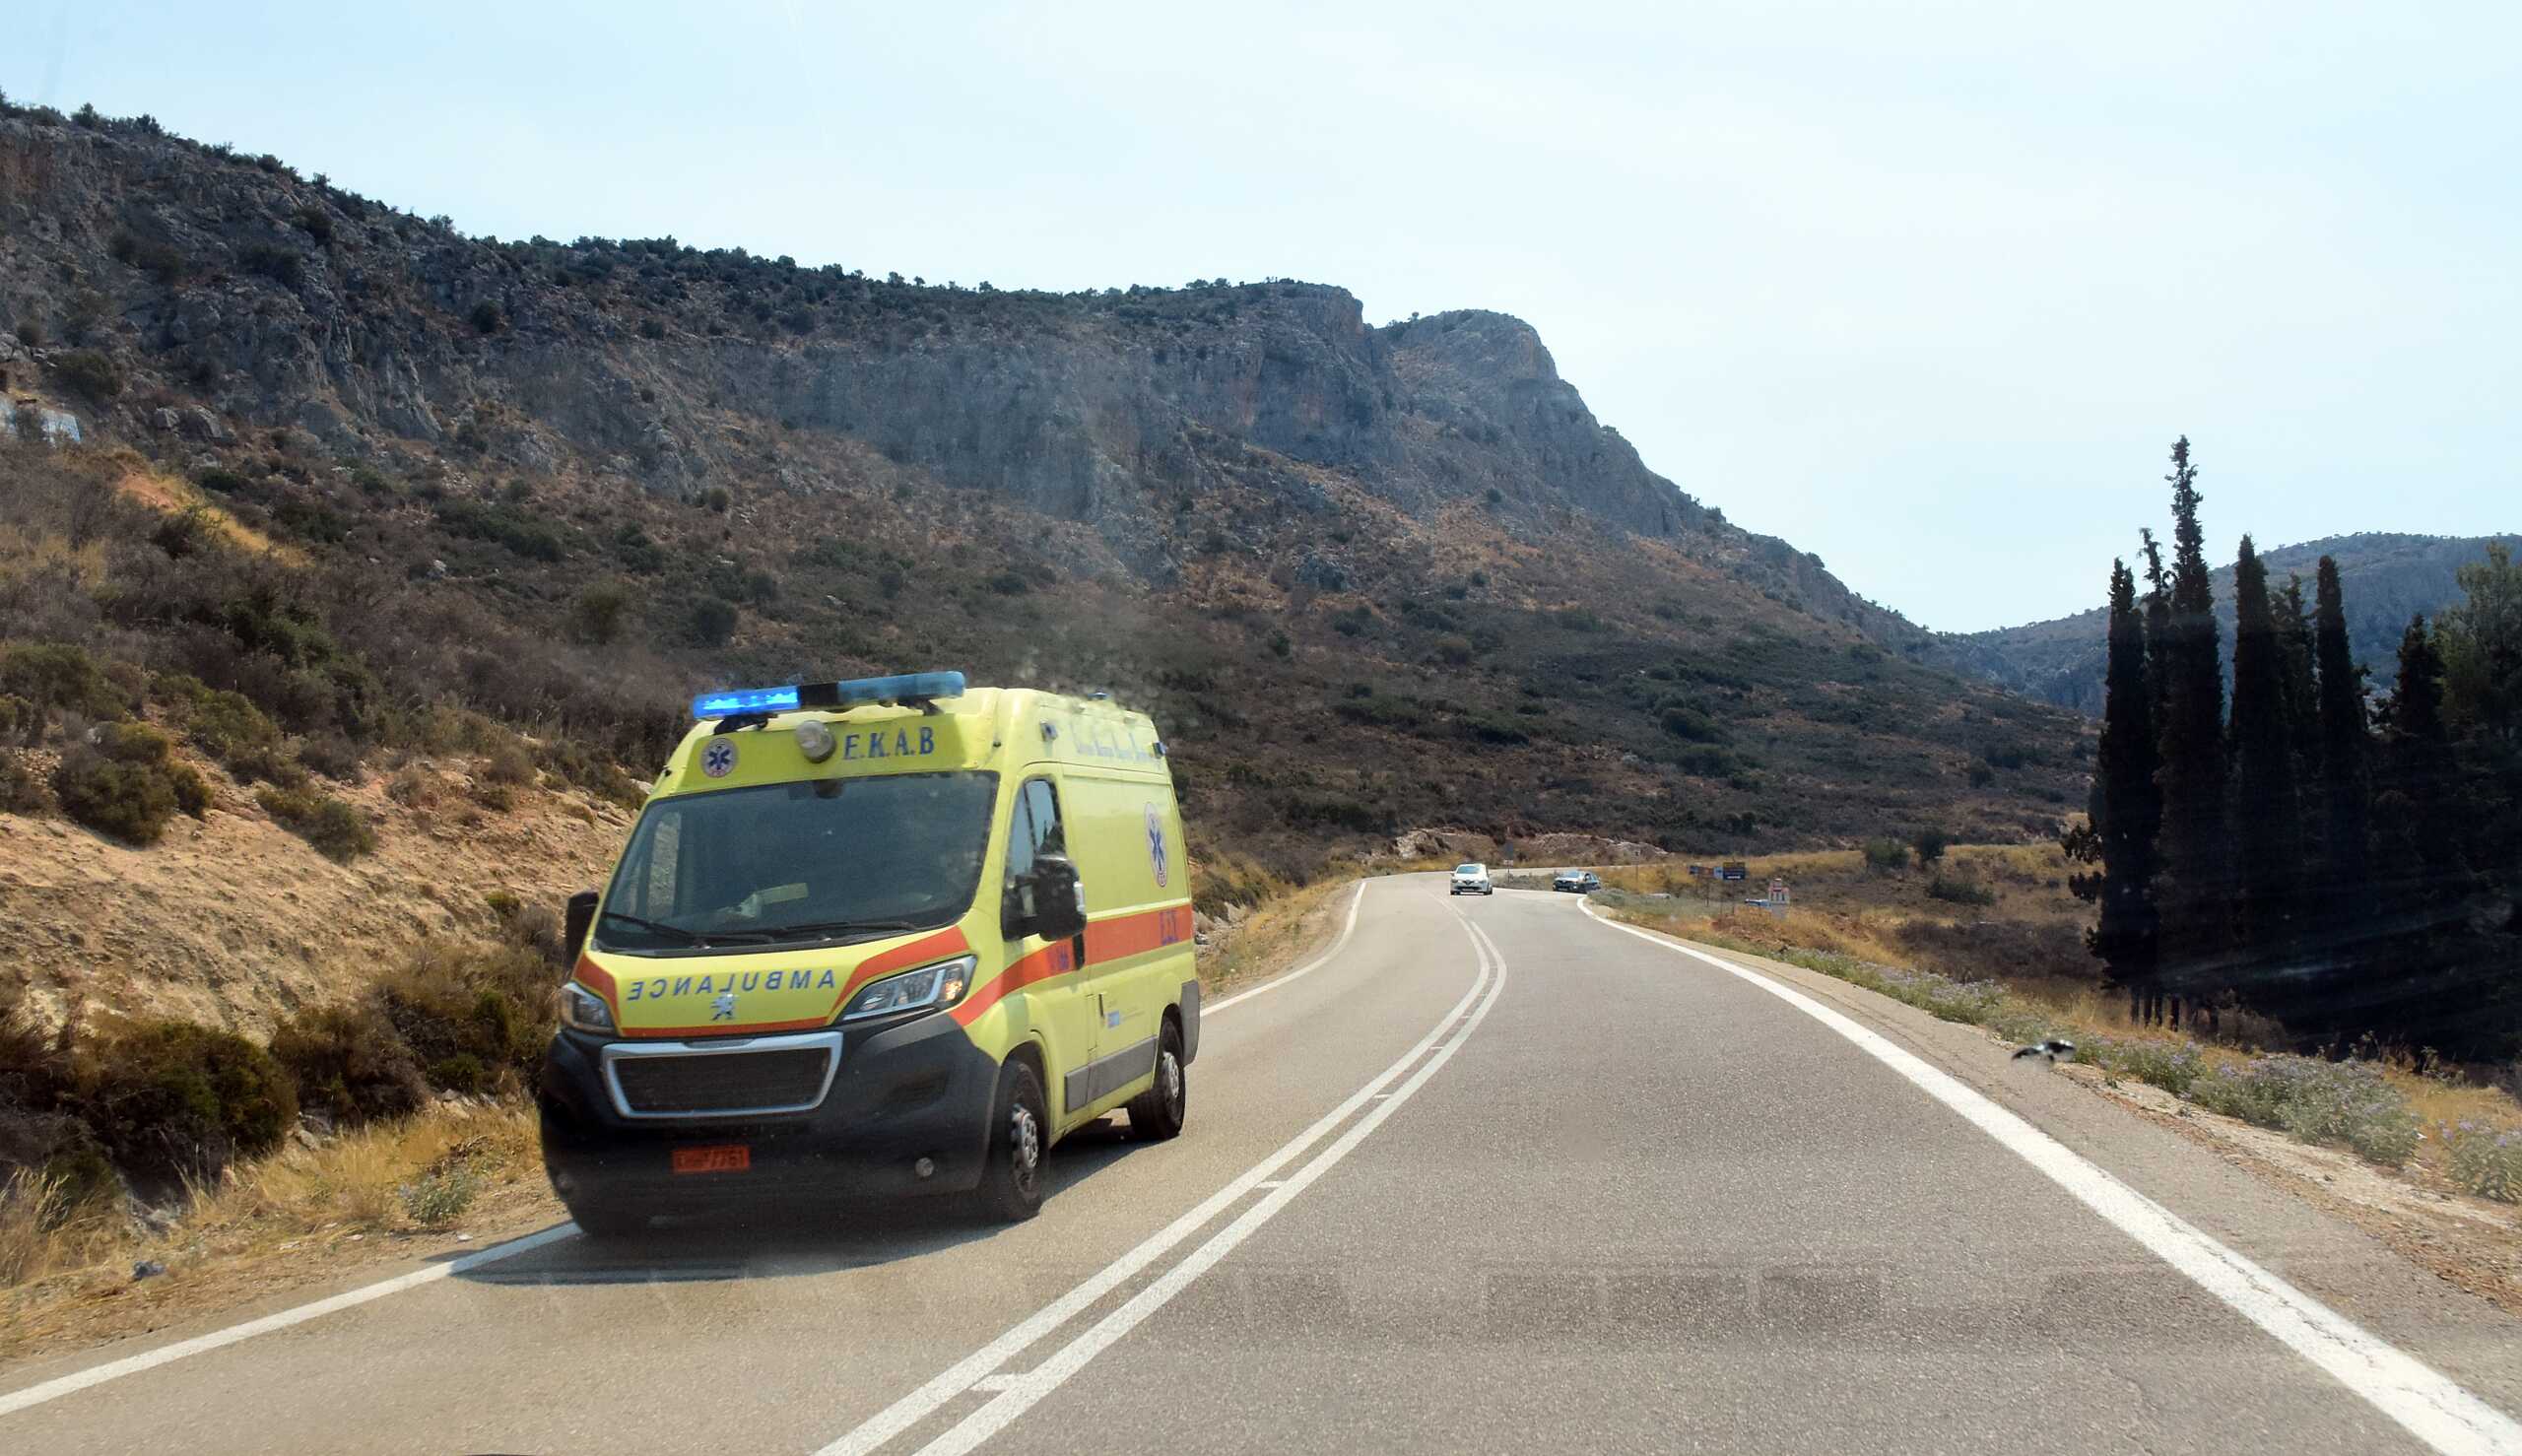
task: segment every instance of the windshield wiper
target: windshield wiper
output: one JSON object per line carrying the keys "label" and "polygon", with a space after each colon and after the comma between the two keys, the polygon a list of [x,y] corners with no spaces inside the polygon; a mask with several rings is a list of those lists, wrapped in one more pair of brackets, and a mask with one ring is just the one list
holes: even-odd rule
{"label": "windshield wiper", "polygon": [[904,931],[918,928],[919,922],[902,919],[856,919],[798,923],[766,927],[740,933],[766,941],[825,939],[865,932],[879,933]]}
{"label": "windshield wiper", "polygon": [[616,921],[644,930],[672,937],[688,945],[703,944],[703,938],[697,933],[674,926],[608,909],[599,914],[599,921]]}

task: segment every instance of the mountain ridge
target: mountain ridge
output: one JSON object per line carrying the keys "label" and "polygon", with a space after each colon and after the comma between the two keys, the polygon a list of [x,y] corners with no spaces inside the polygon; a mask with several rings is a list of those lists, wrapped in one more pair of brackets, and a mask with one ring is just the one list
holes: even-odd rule
{"label": "mountain ridge", "polygon": [[[2491,541],[2522,550],[2522,535],[2448,536],[2361,531],[2260,551],[2275,587],[2290,572],[2302,576],[2307,606],[2317,560],[2325,554],[2338,559],[2353,658],[2366,670],[2370,687],[2386,693],[2396,675],[2395,655],[2402,630],[2414,614],[2431,616],[2463,599],[2454,574],[2460,565],[2485,559],[2485,549]],[[2096,715],[2101,711],[2106,611],[2099,607],[2060,618],[1972,633],[1936,634],[1923,659],[2050,703]],[[2210,573],[2224,641],[2229,645],[2233,634],[2232,564],[2228,562]]]}
{"label": "mountain ridge", "polygon": [[1366,841],[1436,824],[1508,837],[1560,829],[1715,848],[1899,832],[1931,818],[1990,838],[2039,834],[2079,795],[2084,729],[1883,651],[1923,635],[1783,541],[1747,532],[1653,471],[1585,406],[1529,324],[1480,309],[1372,326],[1343,289],[1283,281],[1057,294],[934,287],[661,240],[479,240],[295,173],[284,163],[167,137],[142,121],[79,121],[14,108],[0,123],[0,302],[14,337],[0,370],[33,404],[76,409],[100,447],[136,450],[160,499],[184,494],[346,581],[338,629],[405,703],[444,698],[645,755],[696,685],[960,664],[983,680],[1116,689],[1153,710],[1189,752],[1176,766],[1222,835],[1262,847]]}

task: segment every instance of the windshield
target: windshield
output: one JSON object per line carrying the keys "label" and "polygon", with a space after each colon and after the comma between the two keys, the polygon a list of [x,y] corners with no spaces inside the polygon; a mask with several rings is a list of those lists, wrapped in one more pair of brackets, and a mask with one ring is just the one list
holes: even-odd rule
{"label": "windshield", "polygon": [[996,776],[985,771],[777,783],[671,798],[652,805],[640,819],[604,898],[594,937],[603,950],[645,952],[793,942],[939,926],[956,919],[970,904],[983,857]]}
{"label": "windshield", "polygon": [[1484,866],[1477,864],[1464,864],[1457,867],[1455,874],[1460,875],[1476,875],[1484,872]]}

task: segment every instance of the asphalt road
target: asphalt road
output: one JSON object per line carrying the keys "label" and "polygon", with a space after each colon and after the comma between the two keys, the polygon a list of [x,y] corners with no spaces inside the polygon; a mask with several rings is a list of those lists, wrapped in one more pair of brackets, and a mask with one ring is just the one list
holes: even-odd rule
{"label": "asphalt road", "polygon": [[1583,915],[1574,897],[1523,892],[1453,900],[1433,875],[1365,884],[1350,936],[1313,969],[1214,1006],[1193,1072],[1189,1131],[1165,1146],[1090,1133],[1062,1147],[1042,1216],[1000,1229],[926,1203],[741,1226],[668,1225],[630,1244],[564,1238],[441,1279],[9,1410],[9,1396],[221,1329],[220,1323],[0,1374],[0,1451],[463,1451],[1255,1450],[2200,1451],[2503,1450],[2522,1444],[2522,1326],[2198,1148],[1959,1029],[1805,972],[1735,958],[1693,959]]}

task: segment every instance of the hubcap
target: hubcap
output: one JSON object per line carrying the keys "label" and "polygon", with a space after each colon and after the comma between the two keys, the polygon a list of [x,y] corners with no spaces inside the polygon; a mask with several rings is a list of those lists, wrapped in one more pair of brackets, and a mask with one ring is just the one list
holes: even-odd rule
{"label": "hubcap", "polygon": [[1161,1053],[1160,1063],[1160,1082],[1163,1099],[1168,1109],[1178,1111],[1183,1097],[1183,1079],[1179,1061],[1169,1048]]}
{"label": "hubcap", "polygon": [[1029,1190],[1037,1175],[1040,1153],[1039,1124],[1031,1108],[1020,1103],[1011,1111],[1010,1132],[1011,1159],[1015,1180],[1020,1188]]}

